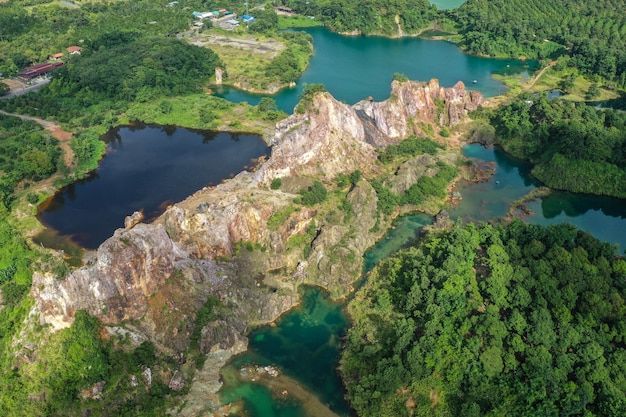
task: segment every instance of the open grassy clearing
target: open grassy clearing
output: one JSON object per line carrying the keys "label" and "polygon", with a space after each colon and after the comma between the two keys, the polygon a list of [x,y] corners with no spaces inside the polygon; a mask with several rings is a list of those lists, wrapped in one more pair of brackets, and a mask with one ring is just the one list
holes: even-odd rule
{"label": "open grassy clearing", "polygon": [[223,99],[206,94],[194,94],[185,96],[173,97],[148,103],[133,103],[120,121],[122,123],[139,120],[149,123],[183,126],[190,128],[229,131],[243,131],[264,135],[273,130],[275,122],[263,120],[257,107],[246,104],[234,104]]}
{"label": "open grassy clearing", "polygon": [[[548,69],[537,81],[533,86],[530,86],[533,77],[525,79],[520,75],[505,76],[496,74],[494,78],[504,83],[509,89],[505,96],[511,97],[515,96],[525,91],[532,93],[540,93],[555,90],[561,91],[559,84],[563,79],[572,76],[576,76],[573,85],[561,98],[572,101],[587,101],[585,96],[590,87],[594,82],[587,78],[576,73],[575,70],[569,68],[562,70],[558,70],[553,67]],[[595,101],[603,101],[618,98],[620,94],[615,90],[611,90],[603,86],[600,82],[600,95],[592,100]]]}
{"label": "open grassy clearing", "polygon": [[298,15],[289,16],[285,16],[279,15],[278,20],[278,25],[280,30],[292,28],[300,28],[322,26],[323,24],[321,21],[304,16]]}
{"label": "open grassy clearing", "polygon": [[281,42],[275,38],[260,36],[224,34],[213,32],[202,32],[191,36],[188,40],[191,44],[211,48],[226,65],[227,78],[223,82],[247,90],[257,92],[264,92],[268,90],[278,90],[280,85],[270,86],[276,81],[266,76],[265,69],[279,53],[287,47],[286,43]]}

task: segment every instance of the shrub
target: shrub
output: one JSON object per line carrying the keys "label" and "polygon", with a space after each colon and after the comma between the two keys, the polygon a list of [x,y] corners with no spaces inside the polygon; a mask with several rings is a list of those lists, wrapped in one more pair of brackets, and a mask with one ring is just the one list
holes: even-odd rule
{"label": "shrub", "polygon": [[281,188],[282,184],[282,179],[280,178],[273,178],[270,185],[270,189],[275,190],[277,190]]}
{"label": "shrub", "polygon": [[325,187],[321,182],[316,180],[310,188],[309,186],[306,190],[302,190],[298,193],[302,196],[301,201],[305,206],[311,206],[321,202],[325,201],[327,196],[327,191]]}

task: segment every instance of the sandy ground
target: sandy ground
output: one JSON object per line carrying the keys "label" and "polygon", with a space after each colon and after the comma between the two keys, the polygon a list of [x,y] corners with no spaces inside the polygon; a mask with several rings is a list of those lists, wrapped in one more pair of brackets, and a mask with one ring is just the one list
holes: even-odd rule
{"label": "sandy ground", "polygon": [[234,37],[211,33],[196,33],[189,36],[188,42],[197,46],[208,47],[216,45],[244,50],[253,53],[267,55],[272,59],[280,53],[286,46],[282,43],[274,40],[262,41],[257,41],[253,36]]}

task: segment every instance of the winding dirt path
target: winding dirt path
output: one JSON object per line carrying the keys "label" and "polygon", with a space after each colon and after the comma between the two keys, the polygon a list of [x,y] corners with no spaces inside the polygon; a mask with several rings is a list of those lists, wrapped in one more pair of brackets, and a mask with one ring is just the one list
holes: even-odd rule
{"label": "winding dirt path", "polygon": [[59,141],[60,146],[63,151],[65,164],[69,169],[72,166],[74,155],[69,143],[72,137],[71,133],[63,130],[61,127],[52,121],[46,120],[36,117],[11,113],[1,110],[0,109],[0,114],[17,117],[23,120],[30,120],[39,124],[55,138]]}
{"label": "winding dirt path", "polygon": [[551,61],[551,62],[547,64],[547,66],[543,68],[525,88],[525,90],[528,90],[534,87],[535,85],[547,70],[555,65],[556,65],[557,61]]}

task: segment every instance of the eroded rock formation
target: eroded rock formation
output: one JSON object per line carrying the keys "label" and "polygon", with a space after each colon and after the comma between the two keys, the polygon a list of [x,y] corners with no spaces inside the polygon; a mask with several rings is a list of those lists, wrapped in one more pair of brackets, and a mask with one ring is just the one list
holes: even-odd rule
{"label": "eroded rock formation", "polygon": [[[376,149],[398,141],[412,134],[419,134],[426,124],[454,126],[482,102],[481,94],[466,91],[462,82],[451,88],[441,88],[436,80],[425,83],[394,81],[390,98],[383,102],[363,101],[352,106],[337,101],[329,93],[317,93],[309,109],[302,114],[295,114],[277,124],[274,137],[269,139],[273,155],[253,172],[244,172],[220,185],[202,190],[169,208],[156,222],[119,230],[98,249],[91,262],[60,280],[48,273],[35,273],[32,292],[41,313],[41,320],[57,329],[70,325],[77,310],[85,310],[111,328],[122,325],[137,335],[139,340],[152,340],[160,349],[170,352],[182,352],[188,345],[196,313],[209,296],[217,297],[231,313],[204,327],[201,332],[201,349],[218,359],[211,366],[218,366],[232,354],[245,348],[245,332],[248,324],[274,320],[297,302],[297,286],[302,283],[323,285],[335,296],[345,295],[362,270],[362,255],[383,232],[377,227],[377,195],[368,181],[361,181],[346,195],[354,214],[349,221],[333,222],[329,213],[320,219],[316,210],[302,207],[294,212],[278,227],[269,228],[271,216],[291,205],[296,195],[285,191],[268,189],[269,182],[278,177],[314,177],[327,182],[339,174],[348,174],[358,169],[367,174],[376,169]],[[416,159],[405,165],[394,189],[405,190],[434,163],[427,155],[426,160]],[[301,251],[289,250],[290,238],[308,233],[312,225],[316,231],[305,260]],[[210,379],[212,372],[199,372],[199,376]],[[180,375],[176,387],[185,385],[184,376]],[[247,251],[246,245],[260,250]]]}

